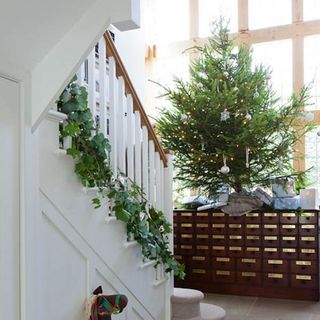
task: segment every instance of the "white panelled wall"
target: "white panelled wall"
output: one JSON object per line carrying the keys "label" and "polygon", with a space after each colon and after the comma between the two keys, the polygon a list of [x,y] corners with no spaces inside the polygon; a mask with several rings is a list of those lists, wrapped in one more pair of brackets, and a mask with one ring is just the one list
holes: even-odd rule
{"label": "white panelled wall", "polygon": [[[110,203],[106,203],[101,209],[94,209],[91,204],[91,198],[98,192],[96,188],[84,189],[74,172],[74,161],[65,153],[71,142],[64,139],[63,145],[59,145],[59,123],[64,122],[67,118],[53,108],[38,129],[39,149],[39,184],[40,210],[35,221],[35,256],[42,257],[41,266],[32,273],[34,291],[46,292],[45,299],[42,299],[35,319],[55,320],[60,319],[76,320],[83,319],[83,304],[88,295],[98,286],[102,285],[105,291],[111,293],[118,292],[128,295],[129,304],[125,312],[116,319],[163,320],[170,319],[170,296],[173,284],[172,278],[166,275],[163,266],[153,269],[154,264],[144,260],[141,253],[141,248],[134,239],[128,239],[125,224],[116,220],[111,214]],[[172,216],[172,169],[171,162],[166,166],[163,152],[150,129],[150,124],[146,122],[146,117],[127,78],[117,58],[106,53],[106,39],[102,38],[90,54],[77,73],[78,83],[88,88],[88,102],[94,118],[101,130],[110,141],[112,149],[110,156],[110,163],[115,173],[122,172],[143,189],[146,199],[158,209],[163,210],[170,221]]]}

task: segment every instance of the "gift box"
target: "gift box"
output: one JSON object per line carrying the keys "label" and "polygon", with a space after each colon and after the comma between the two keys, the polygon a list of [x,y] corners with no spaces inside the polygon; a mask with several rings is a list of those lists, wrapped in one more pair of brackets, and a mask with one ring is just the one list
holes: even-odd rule
{"label": "gift box", "polygon": [[278,210],[295,210],[299,208],[300,206],[300,198],[299,196],[296,196],[292,197],[278,197],[274,198],[274,208]]}
{"label": "gift box", "polygon": [[280,177],[278,178],[273,178],[271,179],[272,187],[272,192],[274,197],[279,198],[285,197],[286,198],[291,197],[295,197],[296,195],[294,183],[296,178],[292,177]]}
{"label": "gift box", "polygon": [[319,209],[319,199],[318,190],[314,188],[311,188],[307,189],[301,189],[300,192],[300,196],[301,208],[304,209]]}
{"label": "gift box", "polygon": [[273,202],[273,198],[266,192],[262,189],[258,187],[252,194],[259,199],[265,204],[269,206],[271,206]]}

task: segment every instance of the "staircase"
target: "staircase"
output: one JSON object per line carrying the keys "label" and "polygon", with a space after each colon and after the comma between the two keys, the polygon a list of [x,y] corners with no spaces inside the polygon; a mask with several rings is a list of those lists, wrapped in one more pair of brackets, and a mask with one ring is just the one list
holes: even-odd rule
{"label": "staircase", "polygon": [[[163,320],[170,319],[170,298],[172,291],[172,278],[165,274],[163,265],[154,268],[154,262],[144,260],[138,243],[127,235],[125,224],[117,220],[111,211],[109,203],[98,209],[94,209],[91,204],[91,199],[97,192],[97,188],[84,188],[74,173],[74,161],[65,153],[71,142],[68,138],[59,143],[59,125],[63,125],[67,117],[53,107],[40,125],[37,133],[39,172],[38,171],[40,211],[36,216],[34,230],[36,256],[41,257],[39,269],[34,271],[35,286],[40,292],[47,292],[45,303],[38,308],[39,318],[76,320],[83,319],[83,306],[85,300],[97,286],[101,285],[108,294],[119,292],[128,296],[129,303],[124,312],[116,319]],[[109,33],[106,33],[84,62],[77,74],[79,84],[87,87],[89,105],[95,121],[99,123],[101,130],[110,141],[112,149],[110,161],[114,172],[121,171],[142,188],[150,204],[164,212],[168,220],[172,222],[172,172],[171,157],[163,151],[117,52]]]}

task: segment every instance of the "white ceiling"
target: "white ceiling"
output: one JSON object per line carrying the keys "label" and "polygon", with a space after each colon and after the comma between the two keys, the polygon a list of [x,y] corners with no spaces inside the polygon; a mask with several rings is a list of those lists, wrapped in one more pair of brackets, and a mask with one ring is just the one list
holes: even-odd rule
{"label": "white ceiling", "polygon": [[0,65],[9,67],[19,71],[30,71],[49,51],[70,28],[83,16],[90,6],[94,4],[97,0],[1,0],[0,7]]}

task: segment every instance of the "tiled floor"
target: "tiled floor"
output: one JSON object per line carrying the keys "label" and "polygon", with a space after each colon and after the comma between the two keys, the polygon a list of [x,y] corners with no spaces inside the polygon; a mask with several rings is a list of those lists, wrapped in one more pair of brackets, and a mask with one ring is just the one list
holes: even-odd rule
{"label": "tiled floor", "polygon": [[204,302],[218,305],[225,309],[227,314],[226,320],[320,320],[320,302],[311,302],[288,300],[272,299],[251,297],[213,294],[206,294]]}

